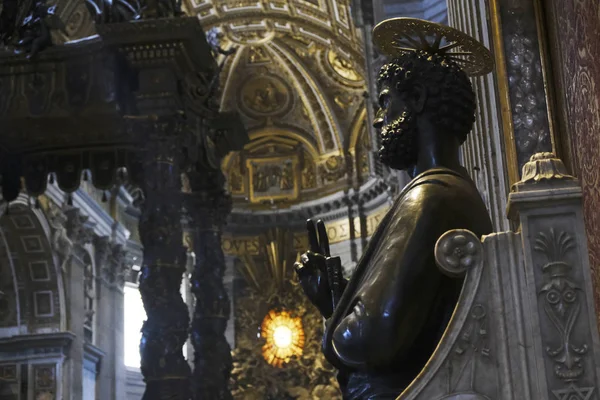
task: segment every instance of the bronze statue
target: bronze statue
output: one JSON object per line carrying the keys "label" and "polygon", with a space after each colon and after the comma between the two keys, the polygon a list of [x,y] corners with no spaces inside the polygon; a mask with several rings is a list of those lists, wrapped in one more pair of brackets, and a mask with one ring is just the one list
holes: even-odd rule
{"label": "bronze statue", "polygon": [[26,53],[28,58],[35,58],[39,52],[53,45],[51,34],[51,30],[59,30],[66,35],[66,27],[56,13],[56,6],[50,6],[46,4],[46,0],[25,0],[21,1],[9,0],[5,0],[0,2],[2,6],[0,10],[0,44],[6,48],[14,51],[17,53]]}
{"label": "bronze statue", "polygon": [[22,52],[27,53],[27,58],[35,58],[39,52],[53,45],[51,34],[51,30],[59,30],[66,34],[66,26],[60,19],[56,13],[56,6],[47,6],[45,0],[36,1],[36,2],[30,14],[24,20],[20,29],[18,30],[19,34],[19,40],[16,45],[17,52]]}
{"label": "bronze statue", "polygon": [[316,226],[309,219],[308,226],[310,248],[295,265],[301,284],[306,294],[327,320],[323,341],[323,351],[328,360],[339,370],[338,379],[345,399],[394,399],[402,393],[423,368],[435,349],[451,317],[462,287],[462,279],[444,276],[435,264],[434,247],[439,237],[448,230],[462,228],[483,236],[493,231],[485,205],[467,172],[459,163],[459,148],[465,141],[475,119],[475,96],[466,72],[474,75],[489,72],[492,65],[486,49],[472,39],[451,28],[418,20],[401,18],[385,21],[375,28],[374,37],[379,49],[394,60],[382,67],[378,77],[379,107],[374,125],[380,131],[381,145],[378,158],[390,168],[408,171],[412,179],[399,196],[371,239],[350,280],[343,279],[340,258],[331,256],[325,226],[320,220]]}

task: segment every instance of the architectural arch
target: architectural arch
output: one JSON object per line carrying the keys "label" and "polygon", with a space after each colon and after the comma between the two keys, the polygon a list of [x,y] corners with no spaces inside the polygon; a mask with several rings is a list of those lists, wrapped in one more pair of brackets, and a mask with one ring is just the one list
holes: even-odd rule
{"label": "architectural arch", "polygon": [[50,238],[50,229],[43,211],[29,207],[26,196],[22,196],[11,204],[9,210],[0,219],[1,241],[0,239],[1,255],[0,274],[4,278],[10,276],[11,287],[6,285],[1,289],[4,293],[4,297],[9,303],[9,312],[0,317],[0,331],[4,335],[46,333],[65,331],[66,327],[65,298],[62,272],[56,261]]}
{"label": "architectural arch", "polygon": [[359,140],[359,136],[365,133],[364,131],[366,127],[365,125],[367,121],[367,111],[365,107],[358,113],[353,124],[348,143],[348,149],[350,152],[354,152],[357,146]]}

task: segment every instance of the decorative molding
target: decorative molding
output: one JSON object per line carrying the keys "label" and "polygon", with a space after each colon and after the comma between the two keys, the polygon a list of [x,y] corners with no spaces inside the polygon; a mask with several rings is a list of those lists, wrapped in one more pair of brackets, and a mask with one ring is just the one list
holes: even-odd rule
{"label": "decorative molding", "polygon": [[58,333],[25,335],[18,335],[6,338],[0,338],[0,354],[7,355],[13,355],[18,352],[31,351],[32,349],[43,350],[42,353],[53,354],[57,354],[66,357],[71,344],[75,338],[75,334],[68,332],[62,332]]}
{"label": "decorative molding", "polygon": [[[235,255],[239,256],[252,255],[258,255],[260,252],[261,235],[246,235],[242,233],[232,232],[224,234],[221,242],[224,253],[228,255]],[[354,239],[359,239],[363,237],[361,230],[361,217],[352,217],[352,221],[347,217],[348,209],[346,208],[344,213],[345,215],[340,218],[327,223],[327,233],[329,238],[330,244],[342,243]],[[388,211],[389,207],[387,204],[382,206],[365,216],[366,233],[364,237],[369,237],[373,234],[379,223]],[[308,247],[306,231],[302,230],[294,233],[293,238],[294,247],[295,251],[304,252]],[[302,229],[306,219],[299,217],[296,220],[300,229]],[[351,226],[355,232],[351,232]],[[290,226],[289,219],[287,225]]]}

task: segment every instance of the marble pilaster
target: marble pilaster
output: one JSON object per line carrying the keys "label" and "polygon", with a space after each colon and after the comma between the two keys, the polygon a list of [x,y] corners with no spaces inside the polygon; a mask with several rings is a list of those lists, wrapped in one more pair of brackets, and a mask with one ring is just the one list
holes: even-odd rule
{"label": "marble pilaster", "polygon": [[[54,220],[63,223],[62,229],[59,224],[53,223],[55,236],[56,250],[61,249],[58,253],[65,280],[66,301],[71,305],[67,308],[67,329],[75,334],[63,367],[63,391],[65,398],[74,400],[83,398],[83,378],[82,374],[84,363],[84,325],[85,321],[84,298],[84,269],[86,265],[85,259],[86,251],[85,246],[91,241],[92,231],[86,217],[81,215],[79,209],[67,206],[60,209],[55,206],[52,213]],[[58,245],[59,237],[63,240],[63,246]]]}
{"label": "marble pilaster", "polygon": [[99,398],[120,400],[125,398],[124,336],[124,313],[123,276],[128,270],[127,257],[121,246],[112,242],[108,236],[96,237],[94,239],[95,260],[97,268],[100,272],[97,280],[98,298],[96,333],[96,345],[106,353],[99,372],[97,391]]}

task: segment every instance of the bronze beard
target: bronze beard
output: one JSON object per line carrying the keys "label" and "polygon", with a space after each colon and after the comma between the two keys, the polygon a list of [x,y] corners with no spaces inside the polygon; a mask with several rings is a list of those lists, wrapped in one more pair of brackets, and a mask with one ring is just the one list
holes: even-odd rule
{"label": "bronze beard", "polygon": [[383,127],[380,134],[381,142],[381,146],[378,152],[378,155],[381,162],[390,168],[398,170],[405,170],[415,165],[417,161],[418,151],[418,140],[417,142],[418,129],[416,121],[406,107],[401,116]]}

